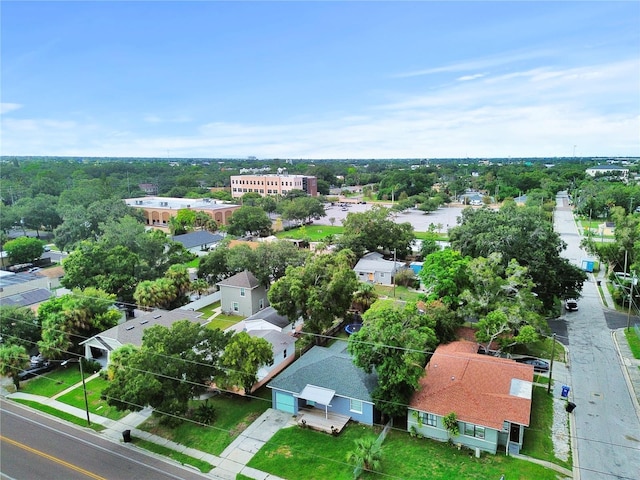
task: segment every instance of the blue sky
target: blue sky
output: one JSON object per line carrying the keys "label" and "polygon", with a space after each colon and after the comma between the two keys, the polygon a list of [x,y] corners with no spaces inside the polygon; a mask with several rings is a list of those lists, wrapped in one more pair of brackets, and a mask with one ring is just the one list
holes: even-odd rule
{"label": "blue sky", "polygon": [[490,2],[348,2],[82,1],[60,2],[1,1],[1,155],[54,155],[143,157],[378,158],[624,156],[640,156],[640,1]]}

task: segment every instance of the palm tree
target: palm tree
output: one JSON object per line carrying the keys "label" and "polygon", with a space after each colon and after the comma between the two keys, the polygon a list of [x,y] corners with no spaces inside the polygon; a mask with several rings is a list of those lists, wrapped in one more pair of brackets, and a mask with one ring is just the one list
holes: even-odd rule
{"label": "palm tree", "polygon": [[376,438],[372,437],[368,437],[364,438],[355,439],[355,449],[347,454],[347,461],[355,465],[354,472],[354,479],[357,479],[363,471],[367,471],[371,472],[375,471],[379,471],[381,465],[382,451],[382,447]]}
{"label": "palm tree", "polygon": [[357,291],[353,295],[353,303],[355,308],[363,313],[370,308],[370,307],[376,300],[378,296],[376,292],[373,284],[369,283],[361,283]]}
{"label": "palm tree", "polygon": [[191,288],[198,293],[199,297],[199,299],[206,290],[207,292],[208,286],[209,288],[207,281],[199,278],[191,282]]}
{"label": "palm tree", "polygon": [[23,346],[16,345],[0,346],[0,375],[11,377],[17,391],[19,388],[19,374],[28,363],[29,359],[26,350]]}

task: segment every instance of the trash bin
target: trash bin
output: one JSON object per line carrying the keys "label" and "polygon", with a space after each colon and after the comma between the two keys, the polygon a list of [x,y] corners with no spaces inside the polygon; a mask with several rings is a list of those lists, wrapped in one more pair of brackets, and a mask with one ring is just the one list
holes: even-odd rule
{"label": "trash bin", "polygon": [[561,392],[561,397],[564,398],[568,398],[569,390],[570,392],[570,387],[563,384]]}
{"label": "trash bin", "polygon": [[568,402],[565,408],[565,409],[568,413],[572,413],[575,408],[576,408],[576,404],[572,402]]}
{"label": "trash bin", "polygon": [[124,442],[127,443],[131,442],[131,430],[124,430],[122,433]]}
{"label": "trash bin", "polygon": [[601,286],[601,280],[597,280],[597,286]]}

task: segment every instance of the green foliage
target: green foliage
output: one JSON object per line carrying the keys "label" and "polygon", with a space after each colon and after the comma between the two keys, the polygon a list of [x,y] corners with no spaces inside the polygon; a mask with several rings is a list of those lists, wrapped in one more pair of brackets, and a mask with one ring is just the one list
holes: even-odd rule
{"label": "green foliage", "polygon": [[112,308],[115,298],[114,296],[92,287],[84,289],[74,289],[72,293],[51,299],[41,304],[38,310],[38,317],[42,325],[42,340],[38,342],[39,349],[46,357],[54,359],[63,358],[66,352],[70,349],[79,351],[78,344],[84,339],[117,325],[121,315],[119,311]]}
{"label": "green foliage", "polygon": [[363,326],[360,331],[350,336],[348,344],[348,351],[354,358],[354,363],[368,373],[377,372],[378,384],[373,394],[378,410],[391,416],[399,416],[406,413],[406,407],[423,374],[427,358],[425,352],[433,350],[438,342],[434,331],[435,321],[431,316],[421,315],[414,304],[408,304],[402,307],[390,300],[376,302],[363,316]]}
{"label": "green foliage", "polygon": [[157,325],[149,328],[143,333],[143,343],[141,348],[124,351],[116,350],[113,355],[115,359],[109,369],[110,384],[103,392],[110,404],[121,410],[139,410],[148,405],[152,406],[165,424],[176,425],[187,411],[189,400],[205,391],[208,384],[222,373],[220,359],[230,335],[216,329],[208,329],[187,320],[182,320],[174,323],[170,328]]}
{"label": "green foliage", "polygon": [[234,212],[229,222],[227,230],[229,234],[237,236],[243,236],[248,234],[258,236],[267,236],[271,230],[271,221],[265,211],[259,207],[251,206],[243,206]]}
{"label": "green foliage", "polygon": [[205,425],[209,425],[213,424],[216,418],[217,413],[215,407],[207,400],[204,402],[197,406],[193,414],[193,418],[198,422]]}
{"label": "green foliage", "polygon": [[461,302],[460,295],[470,284],[468,266],[470,259],[464,256],[458,251],[448,248],[430,254],[424,259],[423,267],[419,274],[423,284],[427,291],[427,298],[431,300],[440,300],[447,306],[453,310],[458,309]]}
{"label": "green foliage", "polygon": [[7,253],[11,264],[18,264],[29,263],[39,258],[44,251],[44,247],[45,243],[36,238],[24,237],[20,237],[13,240],[9,240],[4,244],[3,248]]}
{"label": "green foliage", "polygon": [[301,317],[305,323],[305,330],[312,333],[319,333],[332,324],[335,318],[343,317],[351,305],[353,293],[358,287],[358,281],[352,269],[354,262],[353,254],[348,249],[337,253],[316,255],[309,258],[303,266],[288,266],[285,275],[274,283],[268,293],[269,302],[278,312],[293,321]]}
{"label": "green foliage", "polygon": [[348,213],[344,223],[344,233],[338,243],[339,247],[352,250],[358,258],[363,256],[366,251],[380,251],[389,253],[395,250],[397,258],[404,258],[411,252],[411,244],[415,238],[411,224],[407,223],[395,223],[391,218],[391,211],[385,207],[375,206],[371,210],[361,213]]}
{"label": "green foliage", "polygon": [[460,434],[457,416],[455,412],[451,412],[443,417],[443,423],[445,427],[450,436],[450,437],[454,437]]}
{"label": "green foliage", "polygon": [[0,343],[4,345],[20,345],[30,350],[40,338],[40,328],[39,323],[32,309],[25,307],[19,307],[4,305],[0,305]]}
{"label": "green foliage", "polygon": [[375,437],[365,437],[354,440],[355,448],[349,452],[346,457],[347,462],[351,463],[354,467],[354,479],[358,479],[363,471],[372,472],[379,472],[382,461],[382,446]]}
{"label": "green foliage", "polygon": [[498,212],[483,208],[474,210],[470,208],[464,210],[459,225],[449,230],[452,248],[460,251],[463,256],[488,258],[491,253],[502,253],[502,262],[505,267],[513,258],[522,266],[527,268],[535,287],[536,292],[546,311],[552,311],[557,298],[577,297],[587,276],[582,270],[560,255],[567,246],[554,231],[549,221],[541,217],[539,209],[523,207],[518,207],[514,204],[505,204]]}
{"label": "green foliage", "polygon": [[223,387],[227,389],[240,388],[247,394],[251,393],[253,385],[258,381],[257,372],[261,366],[273,364],[273,356],[272,345],[266,340],[262,338],[252,336],[245,332],[239,332],[233,335],[225,347],[220,363],[226,372],[219,378],[218,383]]}
{"label": "green foliage", "polygon": [[0,376],[6,376],[11,377],[16,388],[16,390],[19,389],[19,381],[18,374],[28,365],[29,357],[26,350],[22,345],[0,345]]}

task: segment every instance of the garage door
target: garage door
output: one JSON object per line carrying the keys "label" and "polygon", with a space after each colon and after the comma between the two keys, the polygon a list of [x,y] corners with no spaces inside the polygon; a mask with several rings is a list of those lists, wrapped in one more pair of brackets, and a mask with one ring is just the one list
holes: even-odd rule
{"label": "garage door", "polygon": [[289,413],[294,414],[294,400],[293,395],[280,392],[276,392],[276,398],[275,396],[276,404],[276,409]]}

